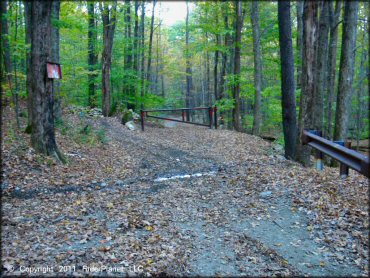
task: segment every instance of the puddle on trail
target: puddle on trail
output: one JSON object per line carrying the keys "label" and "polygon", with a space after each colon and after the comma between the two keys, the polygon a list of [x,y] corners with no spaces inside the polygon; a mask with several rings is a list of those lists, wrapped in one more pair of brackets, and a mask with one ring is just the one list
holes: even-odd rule
{"label": "puddle on trail", "polygon": [[160,182],[169,180],[184,179],[195,177],[209,176],[213,176],[217,173],[214,171],[209,171],[211,172],[201,173],[188,174],[180,175],[176,175],[169,177],[160,177],[155,179],[154,182]]}

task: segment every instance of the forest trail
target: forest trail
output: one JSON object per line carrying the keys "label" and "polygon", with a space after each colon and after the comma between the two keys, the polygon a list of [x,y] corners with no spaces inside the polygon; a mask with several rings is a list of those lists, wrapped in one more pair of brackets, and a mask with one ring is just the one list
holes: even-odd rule
{"label": "forest trail", "polygon": [[[123,127],[116,118],[102,118],[97,120],[87,119],[95,128],[105,128],[108,138],[119,148],[124,148],[134,161],[135,171],[124,180],[93,184],[85,187],[71,186],[63,190],[38,189],[37,193],[25,192],[5,197],[5,227],[2,240],[7,240],[14,233],[19,237],[17,245],[5,248],[7,255],[18,252],[22,264],[41,265],[51,264],[44,257],[54,258],[54,263],[75,266],[72,272],[89,275],[82,267],[89,265],[124,266],[126,273],[136,274],[131,266],[141,266],[147,272],[154,274],[216,276],[236,276],[240,275],[257,276],[274,275],[345,276],[367,274],[354,261],[359,257],[347,250],[337,250],[334,245],[324,242],[325,233],[316,222],[318,215],[304,202],[309,200],[299,190],[310,185],[306,181],[309,177],[322,180],[324,176],[312,170],[305,170],[295,163],[285,159],[273,145],[255,136],[224,130],[217,130],[180,124],[172,127],[161,128],[148,124],[145,131],[130,131]],[[54,208],[51,214],[41,209],[48,206]],[[23,249],[18,245],[28,245],[27,250]],[[336,179],[334,174],[328,179]]]}

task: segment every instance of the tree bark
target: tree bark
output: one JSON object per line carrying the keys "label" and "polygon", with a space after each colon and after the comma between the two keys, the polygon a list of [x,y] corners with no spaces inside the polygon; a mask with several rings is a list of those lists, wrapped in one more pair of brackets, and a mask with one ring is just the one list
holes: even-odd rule
{"label": "tree bark", "polygon": [[335,124],[334,135],[334,140],[345,140],[347,135],[350,99],[352,92],[352,86],[354,71],[355,56],[356,38],[358,10],[358,1],[346,1],[345,5],[343,21],[342,44],[342,50],[341,54],[338,87]]}
{"label": "tree bark", "polygon": [[[303,52],[301,93],[299,117],[299,135],[301,135],[304,129],[312,129],[313,123],[312,112],[313,114],[313,104],[314,82],[314,76],[316,68],[315,50],[315,46],[317,38],[317,24],[318,2],[306,0],[304,4],[303,21]],[[310,165],[310,148],[306,145],[302,145],[301,136],[298,136],[299,144],[297,148],[297,158],[303,165],[308,166]]]}
{"label": "tree bark", "polygon": [[27,46],[26,55],[26,71],[27,75],[26,80],[27,102],[27,107],[28,121],[27,125],[26,132],[30,133],[32,128],[32,118],[31,120],[32,110],[31,99],[32,99],[31,95],[32,91],[31,84],[32,83],[30,71],[31,53],[30,49],[31,41],[31,34],[32,29],[31,22],[31,2],[29,1],[24,1],[25,26],[25,42]]}
{"label": "tree bark", "polygon": [[[57,25],[57,21],[59,20],[60,8],[60,0],[55,0],[53,1],[52,2],[52,35],[51,33],[52,46],[51,61],[56,63],[60,63],[60,39],[59,28]],[[62,116],[61,100],[60,93],[60,83],[58,79],[55,79],[53,84],[54,88],[54,117],[59,120]]]}
{"label": "tree bark", "polygon": [[[187,0],[186,2],[187,6],[186,21],[186,35],[185,39],[186,39],[185,45],[186,49],[185,51],[186,61],[186,96],[185,103],[187,108],[190,108],[192,105],[192,84],[192,72],[190,59],[189,46],[189,4]],[[186,110],[186,120],[190,122],[190,114],[188,110]]]}
{"label": "tree bark", "polygon": [[[136,0],[134,6],[135,12],[134,31],[134,43],[133,48],[134,46],[133,61],[133,69],[135,73],[136,77],[136,81],[138,81],[139,77],[139,16],[138,18],[139,2],[137,1]],[[138,89],[138,88],[136,84],[134,92],[136,101],[135,105],[135,109],[137,106],[137,101],[136,94],[137,96],[139,90]],[[135,83],[139,84],[139,82],[137,82]]]}
{"label": "tree bark", "polygon": [[317,45],[317,50],[316,63],[317,67],[315,79],[316,79],[314,90],[314,98],[313,121],[313,129],[323,131],[324,99],[324,90],[327,79],[328,50],[328,44],[329,26],[330,22],[329,17],[329,1],[323,1],[320,15]]}
{"label": "tree bark", "polygon": [[280,47],[281,71],[281,77],[282,81],[281,85],[282,95],[282,107],[283,125],[284,141],[285,157],[288,159],[295,159],[296,155],[297,133],[296,106],[295,97],[294,74],[294,59],[292,43],[291,21],[290,8],[290,1],[279,1],[278,4],[279,37]]}
{"label": "tree bark", "polygon": [[117,1],[115,1],[110,9],[107,3],[103,3],[103,7],[100,6],[101,10],[103,25],[103,42],[102,65],[102,110],[103,116],[107,117],[110,116],[110,79],[111,63],[113,42],[114,34],[116,23],[116,18],[117,14],[116,11],[117,5]]}
{"label": "tree bark", "polygon": [[251,18],[253,37],[254,66],[254,80],[255,94],[254,113],[254,117],[252,133],[255,135],[259,135],[260,133],[262,117],[261,116],[261,108],[262,74],[262,62],[260,40],[259,15],[258,8],[258,1],[252,1],[251,14]]}
{"label": "tree bark", "polygon": [[145,67],[144,69],[145,61],[145,55],[144,57],[145,49],[145,3],[146,2],[142,1],[141,8],[141,23],[140,21],[141,27],[141,99],[142,97],[141,104],[141,109],[144,109],[145,86]]}
{"label": "tree bark", "polygon": [[[214,91],[215,101],[218,101],[220,98],[218,90],[218,68],[219,54],[219,50],[218,50],[220,43],[220,36],[217,32],[215,35],[216,39],[216,48],[214,62]],[[216,15],[216,23],[218,26],[218,15]],[[211,100],[209,103],[209,106],[211,106]]]}
{"label": "tree bark", "polygon": [[149,41],[149,45],[147,69],[147,80],[150,85],[151,79],[151,70],[152,52],[152,47],[154,28],[154,14],[156,2],[156,0],[154,0],[153,3],[152,10],[151,23]]}
{"label": "tree bark", "polygon": [[88,68],[89,72],[88,77],[88,102],[90,107],[96,107],[97,103],[96,102],[95,90],[96,88],[95,79],[98,75],[95,73],[98,57],[95,49],[97,38],[97,34],[95,17],[95,13],[94,2],[87,2],[88,12]]}
{"label": "tree bark", "polygon": [[342,3],[342,0],[337,0],[336,3],[334,15],[332,9],[332,5],[331,1],[329,6],[330,22],[330,40],[328,54],[328,79],[326,83],[327,85],[326,91],[327,93],[327,103],[326,120],[327,122],[325,136],[329,138],[329,139],[333,138],[332,127],[332,112],[333,108],[332,108],[334,100],[335,90],[336,68],[337,51],[338,33],[338,28],[339,22]]}
{"label": "tree bark", "polygon": [[240,0],[236,0],[236,12],[235,35],[235,41],[234,72],[234,76],[233,97],[235,101],[233,111],[232,109],[233,126],[236,131],[241,131],[240,114],[240,59],[241,53],[240,55],[241,40],[242,18],[242,4]]}
{"label": "tree bark", "polygon": [[[1,37],[3,52],[1,55],[3,55],[6,80],[8,86],[12,94],[13,102],[15,106],[15,116],[18,128],[20,127],[19,123],[18,106],[18,101],[17,88],[13,88],[12,75],[12,69],[10,51],[9,41],[8,34],[9,36],[8,23],[7,17],[8,16],[4,16],[5,13],[7,15],[7,1],[2,1],[0,5],[1,23]],[[4,65],[0,65],[1,67]]]}
{"label": "tree bark", "polygon": [[[221,69],[220,88],[220,98],[221,100],[224,96],[224,92],[226,91],[226,76],[227,58],[227,54],[229,50],[229,44],[228,46],[229,38],[228,16],[224,9],[223,8],[224,17],[223,15],[224,21],[224,27],[226,32],[224,36],[224,49],[222,52],[222,60]],[[223,122],[224,118],[224,113],[220,111],[220,116]],[[226,4],[228,3],[224,0],[224,4],[225,2]]]}
{"label": "tree bark", "polygon": [[303,13],[304,1],[302,0],[298,0],[300,1],[296,1],[297,24],[297,42],[296,40],[298,56],[297,69],[297,89],[301,88],[302,68],[302,53],[303,47],[302,43],[303,27]]}
{"label": "tree bark", "polygon": [[53,107],[52,80],[47,78],[46,65],[51,56],[52,45],[51,44],[51,31],[52,29],[51,22],[52,2],[42,1],[33,1],[31,5],[31,57],[30,72],[32,83],[31,85],[32,91],[31,95],[32,113],[31,117],[32,121],[31,146],[38,152],[53,156],[59,160],[64,161],[62,154],[58,150],[55,139]]}

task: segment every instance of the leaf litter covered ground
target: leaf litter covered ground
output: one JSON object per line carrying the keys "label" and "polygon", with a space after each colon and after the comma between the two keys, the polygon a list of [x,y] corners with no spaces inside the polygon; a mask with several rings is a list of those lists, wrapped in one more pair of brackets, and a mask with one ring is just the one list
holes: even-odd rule
{"label": "leaf litter covered ground", "polygon": [[[93,276],[151,275],[210,276],[281,276],[303,275],[312,276],[368,276],[368,179],[351,170],[348,179],[343,180],[338,177],[338,170],[327,168],[322,172],[302,167],[298,164],[284,159],[279,148],[268,142],[250,135],[224,130],[216,130],[179,124],[170,128],[148,123],[145,132],[127,130],[116,118],[82,117],[69,113],[65,116],[63,127],[58,128],[57,140],[69,163],[64,166],[37,154],[28,146],[29,136],[13,130],[9,115],[5,110],[3,119],[2,246],[2,268],[6,276],[32,272],[36,276]],[[85,140],[77,139],[72,130],[86,131],[86,125],[90,130]]]}

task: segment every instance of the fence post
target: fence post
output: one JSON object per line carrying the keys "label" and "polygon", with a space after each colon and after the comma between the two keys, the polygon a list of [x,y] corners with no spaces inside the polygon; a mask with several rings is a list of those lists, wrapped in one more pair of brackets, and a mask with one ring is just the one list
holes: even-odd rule
{"label": "fence post", "polygon": [[[316,169],[320,171],[324,170],[323,169],[323,153],[317,150],[316,151],[315,155],[316,161]],[[322,137],[322,130],[321,132],[320,130],[315,132],[318,136]]]}
{"label": "fence post", "polygon": [[141,123],[142,131],[144,131],[144,112],[145,111],[141,110]]}
{"label": "fence post", "polygon": [[184,123],[185,119],[185,113],[183,109],[182,111],[182,120]]}
{"label": "fence post", "polygon": [[[340,177],[344,179],[348,177],[349,173],[349,167],[346,165],[341,163],[340,166]],[[351,142],[347,141],[345,141],[343,145],[347,148],[351,148]]]}
{"label": "fence post", "polygon": [[217,128],[217,123],[218,125],[217,120],[217,108],[215,105],[214,110],[214,124],[216,130]]}
{"label": "fence post", "polygon": [[208,108],[209,116],[209,127],[211,130],[212,126],[212,117],[213,119],[212,114],[212,107],[210,107]]}

